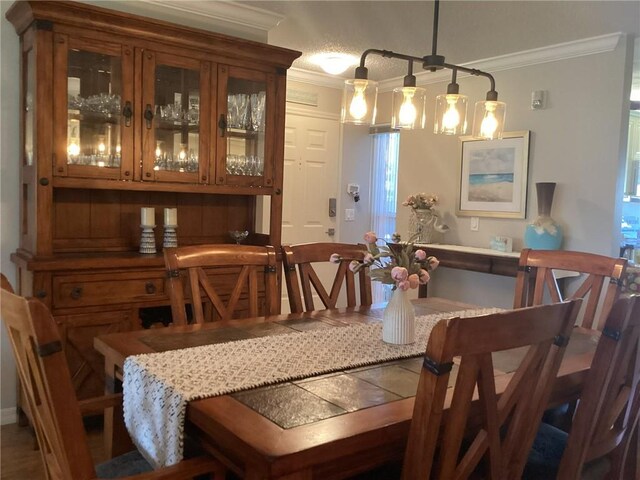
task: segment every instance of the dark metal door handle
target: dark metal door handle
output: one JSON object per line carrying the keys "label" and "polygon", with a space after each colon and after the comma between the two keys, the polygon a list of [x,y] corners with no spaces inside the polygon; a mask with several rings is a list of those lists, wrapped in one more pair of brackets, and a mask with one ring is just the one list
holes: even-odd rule
{"label": "dark metal door handle", "polygon": [[152,106],[149,104],[147,104],[144,113],[144,117],[146,121],[146,127],[147,129],[151,129],[152,125],[152,121],[154,117]]}
{"label": "dark metal door handle", "polygon": [[126,101],[123,109],[122,114],[125,118],[125,126],[127,127],[131,126],[131,119],[133,115],[133,111],[132,106],[130,101]]}
{"label": "dark metal door handle", "polygon": [[218,126],[220,129],[220,133],[221,137],[225,137],[225,135],[227,127],[227,123],[225,114],[221,114],[219,119]]}
{"label": "dark metal door handle", "polygon": [[152,294],[156,293],[156,287],[154,283],[152,282],[147,282],[145,285],[145,290],[147,294]]}

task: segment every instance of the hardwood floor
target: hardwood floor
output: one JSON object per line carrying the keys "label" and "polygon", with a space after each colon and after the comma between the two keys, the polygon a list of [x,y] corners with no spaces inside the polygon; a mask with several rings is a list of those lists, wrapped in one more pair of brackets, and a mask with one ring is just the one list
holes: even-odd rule
{"label": "hardwood floor", "polygon": [[[0,426],[0,477],[4,480],[46,480],[40,452],[36,447],[35,435],[29,427],[22,427],[15,424]],[[102,441],[102,425],[87,425],[86,429],[92,453],[95,463],[99,463],[105,459]]]}

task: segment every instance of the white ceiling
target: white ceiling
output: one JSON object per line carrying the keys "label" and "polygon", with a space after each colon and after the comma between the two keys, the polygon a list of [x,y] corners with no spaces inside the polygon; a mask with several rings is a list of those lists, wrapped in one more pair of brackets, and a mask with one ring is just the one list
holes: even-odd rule
{"label": "white ceiling", "polygon": [[[438,54],[445,55],[448,62],[458,64],[609,33],[622,32],[640,35],[640,1],[462,1],[444,0],[440,3]],[[294,62],[294,67],[315,71],[321,70],[308,60],[313,54],[325,51],[339,51],[359,56],[367,48],[385,49],[416,56],[423,56],[431,53],[434,2],[430,1],[247,1],[241,0],[234,3],[276,12],[285,18],[268,32],[269,43],[302,51],[304,55]],[[406,62],[369,55],[366,63],[370,71],[370,78],[379,80],[406,75]],[[353,72],[351,68],[343,76],[352,78]]]}
{"label": "white ceiling", "polygon": [[[343,1],[295,0],[80,0],[93,4],[243,37],[301,51],[303,55],[293,63],[295,68],[316,72],[322,69],[309,60],[313,54],[329,51],[348,53],[358,57],[368,48],[384,49],[420,57],[431,53],[434,1],[379,0]],[[501,1],[466,0],[441,0],[437,53],[445,55],[448,63],[461,64],[542,47],[618,32],[640,38],[640,0],[618,1],[533,0]],[[406,74],[406,62],[371,55],[366,59],[370,78],[378,80],[400,77]],[[640,99],[640,42],[636,41],[633,84],[636,96]],[[353,77],[353,69],[349,69],[341,76],[348,78]],[[483,69],[481,61],[474,67]]]}

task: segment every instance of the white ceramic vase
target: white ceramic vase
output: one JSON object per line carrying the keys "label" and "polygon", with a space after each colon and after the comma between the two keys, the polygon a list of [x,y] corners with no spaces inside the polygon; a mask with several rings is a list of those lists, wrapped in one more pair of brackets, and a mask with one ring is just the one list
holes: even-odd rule
{"label": "white ceramic vase", "polygon": [[394,290],[390,300],[383,314],[383,327],[382,338],[384,342],[394,344],[409,344],[415,342],[415,312],[406,290],[398,289]]}

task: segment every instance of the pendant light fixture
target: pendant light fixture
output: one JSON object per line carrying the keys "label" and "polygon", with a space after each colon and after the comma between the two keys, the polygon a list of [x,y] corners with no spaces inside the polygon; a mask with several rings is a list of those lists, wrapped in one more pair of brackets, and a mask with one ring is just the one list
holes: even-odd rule
{"label": "pendant light fixture", "polygon": [[413,74],[414,62],[420,63],[425,70],[434,71],[447,68],[452,71],[452,79],[447,88],[447,94],[437,95],[434,123],[434,134],[459,135],[465,134],[467,130],[467,114],[468,98],[460,93],[456,78],[459,71],[472,75],[486,77],[490,83],[490,89],[487,93],[486,100],[476,102],[472,133],[474,137],[486,139],[501,138],[504,130],[506,104],[499,101],[493,76],[487,72],[446,63],[444,56],[436,54],[437,44],[439,6],[440,0],[434,0],[434,20],[432,54],[422,57],[416,57],[385,50],[368,49],[362,55],[353,80],[346,80],[342,108],[342,123],[374,125],[375,120],[378,84],[368,79],[368,70],[365,66],[366,57],[371,54],[408,61],[408,73],[404,78],[404,86],[393,90],[391,127],[398,129],[408,129],[425,128],[426,120],[425,108],[426,90],[416,86],[416,78]]}

